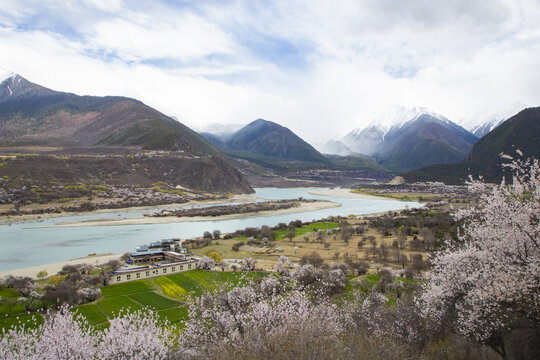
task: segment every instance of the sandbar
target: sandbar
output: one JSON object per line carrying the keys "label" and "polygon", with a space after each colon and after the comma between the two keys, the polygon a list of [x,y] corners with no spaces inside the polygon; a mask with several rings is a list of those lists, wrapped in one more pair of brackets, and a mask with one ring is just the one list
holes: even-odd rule
{"label": "sandbar", "polygon": [[96,219],[61,222],[49,227],[77,227],[100,226],[116,226],[131,225],[154,224],[171,223],[188,222],[211,221],[235,219],[239,218],[272,216],[277,215],[292,213],[309,212],[331,208],[340,207],[341,204],[330,201],[317,201],[319,202],[300,203],[300,206],[286,209],[262,211],[250,213],[232,214],[217,216],[176,217],[175,216],[155,217],[141,217],[125,219]]}
{"label": "sandbar", "polygon": [[249,202],[254,201],[258,198],[254,195],[250,195],[244,194],[242,195],[235,195],[228,199],[211,200],[191,201],[184,203],[177,203],[149,206],[118,208],[100,209],[84,212],[72,212],[52,213],[36,214],[14,215],[0,216],[0,225],[5,225],[28,222],[33,222],[46,219],[64,217],[89,215],[94,214],[116,212],[155,211],[166,209],[205,204],[216,204],[234,202]]}
{"label": "sandbar", "polygon": [[374,199],[381,200],[396,201],[396,199],[390,199],[386,197],[381,196],[377,196],[359,193],[355,193],[351,192],[351,189],[343,188],[333,189],[315,190],[307,192],[312,195],[324,196],[335,197],[348,198],[369,199],[373,200]]}
{"label": "sandbar", "polygon": [[112,254],[101,254],[79,258],[69,260],[55,263],[10,270],[0,271],[0,278],[1,278],[7,275],[20,276],[26,276],[37,280],[37,273],[44,270],[48,273],[48,276],[56,275],[65,265],[88,264],[95,266],[101,264],[103,264],[111,260],[119,260],[122,255],[120,254]]}

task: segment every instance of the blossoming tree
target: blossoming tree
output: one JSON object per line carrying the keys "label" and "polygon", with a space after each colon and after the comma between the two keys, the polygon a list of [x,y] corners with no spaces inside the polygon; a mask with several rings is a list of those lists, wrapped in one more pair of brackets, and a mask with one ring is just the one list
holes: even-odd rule
{"label": "blossoming tree", "polygon": [[537,159],[514,160],[508,165],[513,175],[512,184],[503,183],[492,187],[480,181],[470,181],[470,189],[479,194],[479,207],[459,211],[456,216],[465,222],[457,243],[447,242],[445,249],[435,254],[432,260],[432,270],[427,276],[427,286],[419,301],[425,316],[432,317],[441,324],[450,325],[461,334],[487,344],[504,357],[507,356],[504,338],[512,331],[526,328],[539,330],[540,321],[540,167]]}

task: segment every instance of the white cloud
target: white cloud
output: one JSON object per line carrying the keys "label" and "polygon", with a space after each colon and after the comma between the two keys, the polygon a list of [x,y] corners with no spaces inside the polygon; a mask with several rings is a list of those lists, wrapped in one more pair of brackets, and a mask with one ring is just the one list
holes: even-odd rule
{"label": "white cloud", "polygon": [[[371,120],[373,115],[392,105],[425,106],[455,120],[515,101],[540,106],[540,5],[535,0],[467,1],[438,1],[418,0],[405,2],[396,0],[331,2],[320,0],[258,2],[250,1],[185,3],[177,7],[159,3],[145,8],[143,2],[130,2],[130,9],[119,1],[105,10],[99,0],[83,8],[75,2],[59,10],[57,2],[38,2],[31,10],[0,2],[0,54],[0,66],[19,73],[32,81],[57,90],[99,95],[123,95],[137,98],[188,125],[201,127],[211,123],[245,123],[260,117],[282,123],[310,141],[323,142],[328,137],[346,133],[354,127]],[[41,14],[39,26],[30,27],[28,21]],[[59,24],[73,30],[64,32]]]}

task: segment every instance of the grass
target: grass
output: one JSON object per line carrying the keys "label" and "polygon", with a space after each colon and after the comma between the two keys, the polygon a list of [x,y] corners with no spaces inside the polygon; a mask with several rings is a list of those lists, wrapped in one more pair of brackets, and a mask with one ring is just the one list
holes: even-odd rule
{"label": "grass", "polygon": [[43,317],[39,314],[35,313],[29,314],[25,313],[20,315],[4,316],[0,317],[0,330],[4,329],[8,330],[9,328],[14,327],[20,328],[22,325],[26,328],[35,328],[43,323]]}
{"label": "grass", "polygon": [[152,291],[145,292],[141,292],[130,294],[128,297],[140,304],[154,310],[162,310],[178,306],[179,304],[178,302],[171,300],[157,294]]}
{"label": "grass", "polygon": [[[327,230],[339,227],[340,225],[335,222],[317,222],[297,228],[295,228],[295,237],[301,236],[314,231],[319,230]],[[285,238],[286,234],[291,230],[286,229],[284,230],[276,230],[273,232],[277,235],[275,240],[280,240]]]}
{"label": "grass", "polygon": [[107,286],[102,289],[102,295],[105,297],[120,295],[124,295],[137,292],[148,291],[153,289],[152,283],[148,280],[136,280],[138,281],[133,281],[115,285]]}
{"label": "grass", "polygon": [[142,306],[130,299],[126,296],[110,296],[100,300],[96,303],[99,307],[106,315],[110,317],[117,317],[122,309],[126,311],[133,312],[142,309]]}
{"label": "grass", "polygon": [[9,315],[23,313],[27,311],[26,308],[23,303],[19,302],[13,302],[13,300],[8,301],[10,302],[6,302],[1,305],[0,306],[0,315]]}
{"label": "grass", "polygon": [[182,321],[186,320],[188,317],[188,311],[187,307],[183,306],[178,306],[180,307],[169,308],[171,309],[162,310],[157,312],[158,316],[162,319],[167,319],[171,324],[175,324]]}
{"label": "grass", "polygon": [[186,292],[186,294],[194,293],[194,294],[198,295],[202,294],[202,288],[199,284],[189,277],[187,276],[183,273],[172,275],[167,277]]}
{"label": "grass", "polygon": [[108,318],[98,306],[94,304],[86,304],[88,305],[83,305],[76,308],[72,309],[72,311],[81,315],[85,317],[89,324],[94,325],[94,326],[100,324],[107,322]]}
{"label": "grass", "polygon": [[8,288],[4,288],[0,290],[0,297],[5,298],[9,298],[20,297],[20,294],[16,291],[14,289]]}
{"label": "grass", "polygon": [[[248,273],[236,272],[213,272],[201,270],[192,270],[172,275],[157,277],[150,280],[141,280],[103,287],[102,290],[103,298],[94,303],[80,306],[71,310],[84,316],[95,329],[105,329],[109,324],[107,320],[118,315],[122,309],[131,312],[146,308],[154,310],[161,319],[167,319],[172,325],[184,321],[188,316],[188,310],[186,304],[165,297],[187,301],[190,293],[199,297],[204,291],[216,289],[222,283],[234,285],[240,284],[247,278],[253,278],[265,276],[265,272],[252,272]],[[156,294],[157,287],[163,291],[164,296]]]}

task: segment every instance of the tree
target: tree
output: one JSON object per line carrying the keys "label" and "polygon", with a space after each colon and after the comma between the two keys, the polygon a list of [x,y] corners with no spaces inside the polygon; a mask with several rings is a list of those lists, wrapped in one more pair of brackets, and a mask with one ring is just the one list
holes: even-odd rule
{"label": "tree", "polygon": [[221,231],[219,230],[214,230],[212,234],[213,235],[213,239],[216,240],[220,239],[221,233]]}
{"label": "tree", "polygon": [[245,271],[251,271],[255,270],[257,262],[258,261],[252,258],[248,257],[244,259],[244,260],[242,263],[242,270]]}
{"label": "tree", "polygon": [[352,227],[348,226],[343,226],[341,229],[341,236],[343,241],[348,244],[348,243],[352,236],[353,231]]}
{"label": "tree", "polygon": [[223,260],[223,256],[222,258],[221,254],[214,250],[211,251],[207,253],[207,255],[209,258],[213,259],[215,263],[217,263]]}
{"label": "tree", "polygon": [[432,271],[427,274],[427,284],[420,301],[424,316],[433,317],[436,321],[450,323],[460,334],[488,344],[505,358],[507,354],[504,339],[514,331],[518,332],[525,327],[536,330],[535,338],[527,342],[531,344],[538,344],[538,330],[540,326],[540,238],[540,168],[538,159],[515,160],[508,166],[512,172],[513,184],[502,183],[491,188],[482,182],[474,180],[469,182],[469,190],[479,195],[479,207],[458,211],[456,218],[465,222],[456,241],[446,240],[446,248],[436,253],[432,261]]}
{"label": "tree", "polygon": [[212,239],[212,235],[209,231],[205,231],[203,234],[203,238],[206,239]]}
{"label": "tree", "polygon": [[220,261],[217,265],[222,271],[226,271],[224,270],[228,267],[228,263],[224,261]]}
{"label": "tree", "polygon": [[317,252],[312,252],[310,253],[302,256],[300,260],[300,264],[302,265],[306,264],[310,264],[316,267],[319,267],[325,262]]}
{"label": "tree", "polygon": [[36,276],[38,279],[42,279],[48,276],[48,274],[46,270],[41,270],[43,271],[38,272]]}
{"label": "tree", "polygon": [[292,241],[292,240],[296,235],[294,227],[293,229],[286,233],[288,234],[284,235],[290,240],[288,241]]}
{"label": "tree", "polygon": [[215,264],[215,260],[207,256],[203,256],[199,261],[197,267],[204,270],[210,270],[214,268]]}

